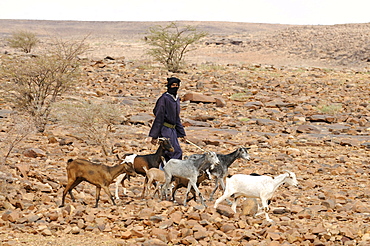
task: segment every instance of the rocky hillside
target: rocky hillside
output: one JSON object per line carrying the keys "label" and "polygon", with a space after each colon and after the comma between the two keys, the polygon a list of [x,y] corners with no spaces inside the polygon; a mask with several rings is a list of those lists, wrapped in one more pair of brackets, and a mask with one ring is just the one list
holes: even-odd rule
{"label": "rocky hillside", "polygon": [[[117,163],[113,155],[106,157],[98,146],[85,137],[76,125],[65,123],[62,118],[63,112],[56,110],[44,133],[32,133],[14,147],[8,158],[0,165],[0,237],[3,245],[224,245],[368,245],[370,241],[369,191],[370,147],[370,112],[369,74],[366,68],[326,68],[286,65],[259,65],[248,63],[221,65],[210,63],[193,64],[185,73],[175,75],[140,60],[129,61],[120,54],[111,53],[109,57],[85,60],[79,86],[62,97],[61,102],[88,102],[95,105],[113,104],[123,113],[115,122],[109,142],[115,154],[121,156],[126,153],[148,154],[156,152],[157,146],[151,145],[147,137],[153,117],[152,112],[156,98],[164,91],[164,80],[173,75],[182,79],[180,94],[182,98],[181,113],[188,139],[204,149],[228,155],[240,146],[250,147],[251,161],[237,160],[229,168],[229,174],[252,173],[276,176],[287,170],[294,171],[299,182],[298,187],[281,186],[271,201],[269,215],[275,221],[269,224],[262,215],[254,216],[258,207],[254,199],[241,199],[235,215],[225,201],[215,210],[213,201],[209,201],[209,196],[214,187],[214,180],[207,180],[199,188],[207,200],[205,206],[191,200],[186,207],[182,205],[185,189],[178,190],[176,202],[162,201],[156,196],[140,199],[144,178],[139,176],[125,182],[128,194],[124,195],[120,186],[120,199],[114,207],[103,191],[98,208],[93,208],[95,201],[95,187],[89,183],[80,184],[74,191],[76,202],[72,202],[68,194],[65,207],[59,208],[62,193],[66,184],[66,163],[69,158],[82,158],[112,166]],[[14,110],[0,98],[0,135],[1,157],[5,156],[12,140],[16,139],[18,132],[11,114]],[[212,51],[221,60],[224,49],[235,49],[235,57],[247,46],[244,39],[242,44],[204,44],[203,51]],[[185,155],[201,153],[199,149],[189,144],[181,143]],[[298,35],[297,40],[303,41],[303,33],[310,33],[309,27],[294,27]],[[294,29],[284,29],[270,35],[282,38]],[[259,44],[267,46],[261,34],[256,42],[255,53]],[[280,44],[282,54],[288,45]],[[331,27],[310,27],[314,30]],[[221,196],[223,192],[217,191],[216,198]],[[229,39],[240,40],[230,34]]]}
{"label": "rocky hillside", "polygon": [[369,65],[370,59],[370,24],[349,24],[345,25],[321,26],[294,26],[273,31],[258,33],[259,34],[245,32],[241,34],[229,36],[228,38],[215,38],[205,42],[208,44],[214,44],[223,46],[227,45],[228,47],[224,52],[248,54],[252,52],[267,54],[273,57],[280,56],[288,59],[302,61],[312,61],[321,66],[334,66],[365,67]]}

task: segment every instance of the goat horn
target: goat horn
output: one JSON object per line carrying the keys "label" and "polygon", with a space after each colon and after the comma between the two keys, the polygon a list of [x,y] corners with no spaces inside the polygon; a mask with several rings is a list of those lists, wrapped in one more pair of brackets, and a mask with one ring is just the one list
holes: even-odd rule
{"label": "goat horn", "polygon": [[289,176],[287,177],[291,177],[291,172],[287,170],[284,170],[284,172],[287,172]]}

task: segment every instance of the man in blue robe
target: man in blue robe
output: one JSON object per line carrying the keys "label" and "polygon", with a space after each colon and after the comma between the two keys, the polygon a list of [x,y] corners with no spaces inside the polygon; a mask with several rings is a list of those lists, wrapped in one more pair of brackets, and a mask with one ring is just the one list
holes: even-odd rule
{"label": "man in blue robe", "polygon": [[174,148],[174,152],[168,152],[165,154],[165,158],[167,161],[172,158],[177,159],[182,159],[182,150],[178,140],[178,138],[183,138],[184,141],[186,134],[180,119],[180,99],[177,94],[178,89],[180,85],[180,79],[173,77],[167,79],[167,92],[163,93],[157,101],[153,111],[155,118],[148,136],[152,138],[151,143],[156,145],[158,137],[163,137],[170,138],[172,144]]}

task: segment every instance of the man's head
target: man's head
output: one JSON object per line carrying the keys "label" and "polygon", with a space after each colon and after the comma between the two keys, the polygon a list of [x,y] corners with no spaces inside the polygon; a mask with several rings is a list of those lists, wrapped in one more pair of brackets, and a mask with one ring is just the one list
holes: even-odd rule
{"label": "man's head", "polygon": [[173,77],[169,78],[167,78],[167,91],[168,93],[174,95],[172,96],[176,96],[177,95],[177,91],[180,85],[181,80],[177,78]]}

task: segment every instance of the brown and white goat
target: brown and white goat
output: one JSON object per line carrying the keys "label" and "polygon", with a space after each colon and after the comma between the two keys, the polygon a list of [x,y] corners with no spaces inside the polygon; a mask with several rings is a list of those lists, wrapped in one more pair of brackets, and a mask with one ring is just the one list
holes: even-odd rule
{"label": "brown and white goat", "polygon": [[112,195],[109,189],[109,186],[113,181],[116,177],[123,173],[134,176],[137,175],[131,163],[123,163],[113,166],[109,166],[101,164],[97,164],[84,159],[69,159],[67,163],[67,169],[68,181],[65,189],[63,192],[61,207],[63,207],[65,203],[65,198],[67,193],[69,193],[73,201],[76,201],[72,193],[72,189],[74,188],[83,181],[86,181],[96,186],[96,202],[95,207],[98,207],[98,203],[100,198],[100,194],[101,188],[105,191],[114,205],[115,205]]}

